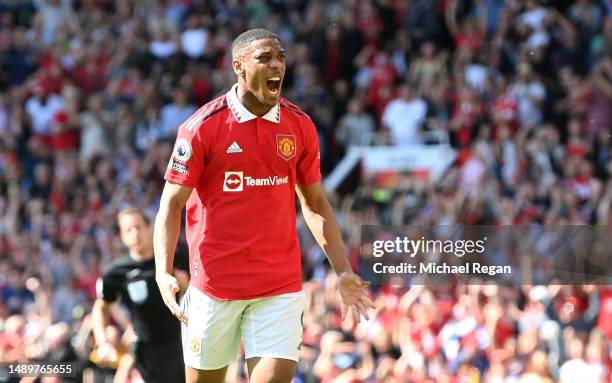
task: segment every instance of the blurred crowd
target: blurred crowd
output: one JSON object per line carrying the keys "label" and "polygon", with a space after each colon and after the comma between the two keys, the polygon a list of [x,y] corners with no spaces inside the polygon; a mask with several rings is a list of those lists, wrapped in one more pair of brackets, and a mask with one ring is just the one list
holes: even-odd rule
{"label": "blurred crowd", "polygon": [[[202,104],[227,91],[234,81],[229,47],[234,37],[250,27],[266,27],[279,35],[288,53],[283,95],[311,115],[319,131],[323,174],[329,173],[350,147],[364,145],[434,145],[447,141],[459,154],[452,166],[437,183],[420,174],[398,174],[391,177],[363,176],[350,193],[331,195],[354,267],[359,268],[359,225],[364,224],[590,224],[609,231],[612,226],[612,2],[608,0],[341,0],[319,1],[291,0],[6,0],[0,1],[0,360],[78,360],[86,381],[110,381],[116,366],[95,366],[88,313],[96,293],[96,280],[104,266],[123,252],[115,224],[117,210],[136,205],[154,217],[177,127]],[[378,286],[372,291],[378,307],[366,323],[341,322],[333,280],[323,256],[300,219],[308,307],[304,319],[305,331],[297,382],[612,383],[612,289],[605,286],[435,286]],[[109,339],[120,345],[123,321],[108,329]],[[239,362],[227,380],[245,378]],[[101,368],[108,374],[91,374]]]}

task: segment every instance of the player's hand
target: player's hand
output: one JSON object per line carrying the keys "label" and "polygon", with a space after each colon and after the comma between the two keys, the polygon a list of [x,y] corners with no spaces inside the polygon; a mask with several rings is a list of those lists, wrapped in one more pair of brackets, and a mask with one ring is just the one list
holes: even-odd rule
{"label": "player's hand", "polygon": [[156,275],[156,281],[157,283],[164,302],[174,316],[182,322],[187,324],[187,317],[181,310],[176,300],[176,295],[179,290],[179,286],[178,281],[174,276],[168,273],[165,273]]}
{"label": "player's hand", "polygon": [[344,320],[349,312],[350,312],[357,324],[360,320],[362,315],[366,320],[369,320],[368,309],[376,308],[368,295],[370,282],[362,281],[361,278],[352,272],[343,272],[338,277],[338,287],[342,300],[342,320]]}

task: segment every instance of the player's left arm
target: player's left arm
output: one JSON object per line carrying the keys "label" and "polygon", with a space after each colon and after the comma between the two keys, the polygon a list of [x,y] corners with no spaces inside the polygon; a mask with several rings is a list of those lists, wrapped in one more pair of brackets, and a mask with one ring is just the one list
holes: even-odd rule
{"label": "player's left arm", "polygon": [[367,308],[374,308],[373,304],[368,295],[369,282],[365,282],[353,272],[345,252],[345,248],[335,216],[334,212],[330,205],[320,181],[309,184],[298,184],[296,189],[302,208],[304,218],[315,239],[325,253],[338,277],[338,286],[342,299],[343,304],[342,317],[345,318],[349,310],[358,323],[361,315],[368,319]]}

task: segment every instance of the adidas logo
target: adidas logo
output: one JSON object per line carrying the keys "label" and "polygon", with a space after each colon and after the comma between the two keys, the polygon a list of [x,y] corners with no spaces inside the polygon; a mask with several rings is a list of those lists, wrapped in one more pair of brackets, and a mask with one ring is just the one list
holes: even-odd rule
{"label": "adidas logo", "polygon": [[238,145],[236,141],[235,141],[227,148],[226,153],[241,153],[243,152],[242,148]]}

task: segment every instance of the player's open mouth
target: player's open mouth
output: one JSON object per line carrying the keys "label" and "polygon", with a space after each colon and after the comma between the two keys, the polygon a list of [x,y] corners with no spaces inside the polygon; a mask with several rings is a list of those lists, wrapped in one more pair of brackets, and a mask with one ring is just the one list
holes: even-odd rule
{"label": "player's open mouth", "polygon": [[275,95],[279,94],[280,90],[281,82],[281,77],[279,76],[274,76],[269,78],[266,82],[267,87],[270,92],[274,95]]}

